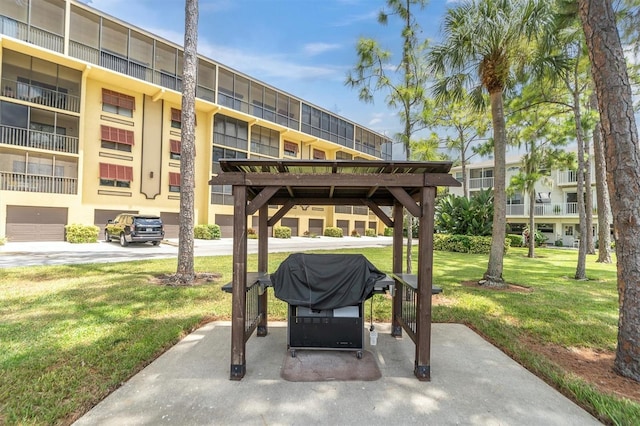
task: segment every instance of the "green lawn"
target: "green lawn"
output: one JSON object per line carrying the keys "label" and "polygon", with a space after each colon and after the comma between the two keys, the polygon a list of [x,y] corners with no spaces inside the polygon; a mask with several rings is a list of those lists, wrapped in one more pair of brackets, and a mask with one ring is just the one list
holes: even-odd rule
{"label": "green lawn", "polygon": [[[154,275],[175,272],[176,260],[156,260],[121,263],[1,269],[0,277],[0,424],[67,424],[76,416],[83,413],[181,338],[206,321],[230,318],[231,296],[219,288],[231,278],[231,256],[196,258],[196,271],[222,273],[222,278],[213,284],[191,287],[164,287],[149,282]],[[591,385],[565,372],[550,361],[520,344],[523,338],[535,342],[607,350],[615,350],[618,317],[615,264],[597,264],[594,256],[588,256],[587,271],[589,280],[577,282],[571,278],[575,272],[577,252],[572,250],[538,249],[536,259],[525,258],[525,249],[511,248],[504,262],[504,276],[507,281],[533,288],[527,293],[501,292],[462,286],[461,282],[479,279],[486,268],[487,256],[434,252],[434,283],[444,288],[444,302],[433,307],[433,322],[457,322],[467,324],[604,421],[611,424],[634,424],[640,416],[640,404],[597,392]],[[391,247],[345,250],[341,252],[362,253],[381,270],[391,269]],[[381,295],[373,297],[375,321],[390,321],[390,302]],[[270,290],[269,319],[285,320],[286,305],[274,298]],[[270,254],[270,271],[274,271],[287,254]],[[257,256],[249,256],[249,270],[255,270]]]}

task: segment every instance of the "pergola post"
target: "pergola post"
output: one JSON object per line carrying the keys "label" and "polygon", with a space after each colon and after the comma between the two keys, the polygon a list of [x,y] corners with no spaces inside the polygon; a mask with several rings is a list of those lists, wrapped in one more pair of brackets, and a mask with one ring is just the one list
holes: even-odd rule
{"label": "pergola post", "polygon": [[239,380],[243,378],[246,372],[246,343],[245,338],[247,259],[247,187],[243,185],[234,185],[232,192],[234,199],[233,251],[233,269],[232,302],[231,359],[230,379]]}
{"label": "pergola post", "polygon": [[[268,204],[265,204],[259,208],[258,244],[258,272],[263,273],[268,273]],[[257,328],[257,335],[262,337],[268,334],[267,322],[268,322],[267,314],[268,296],[266,289],[264,289],[258,300],[258,312],[260,316],[259,322]]]}
{"label": "pergola post", "polygon": [[420,202],[422,213],[419,219],[419,240],[417,282],[417,313],[416,336],[416,349],[414,375],[421,381],[430,381],[430,375],[431,321],[432,313],[433,262],[433,239],[434,225],[433,224],[436,187],[423,187],[420,191]]}
{"label": "pergola post", "polygon": [[[403,268],[403,253],[404,247],[403,228],[404,210],[402,204],[395,200],[393,208],[393,237],[392,254],[393,258],[392,262],[393,274],[402,274]],[[396,288],[392,298],[392,314],[391,335],[395,337],[402,337],[402,327],[397,318],[401,315],[402,303],[401,297],[403,297],[398,288]]]}

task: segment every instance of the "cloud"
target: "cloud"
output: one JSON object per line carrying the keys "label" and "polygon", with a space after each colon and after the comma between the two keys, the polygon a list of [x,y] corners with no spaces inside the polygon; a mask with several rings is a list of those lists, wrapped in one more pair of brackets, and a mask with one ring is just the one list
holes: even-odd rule
{"label": "cloud", "polygon": [[324,53],[328,51],[340,49],[342,47],[340,44],[320,43],[308,43],[303,48],[303,52],[308,56],[315,56]]}

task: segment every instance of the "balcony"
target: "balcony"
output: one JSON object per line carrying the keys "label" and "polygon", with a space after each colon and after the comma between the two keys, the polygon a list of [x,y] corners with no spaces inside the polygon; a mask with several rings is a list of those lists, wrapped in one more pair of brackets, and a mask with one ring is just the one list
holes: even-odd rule
{"label": "balcony", "polygon": [[480,178],[470,178],[469,181],[469,189],[473,190],[474,189],[488,189],[493,188],[494,178],[492,177],[484,177]]}
{"label": "balcony", "polygon": [[64,88],[57,90],[49,89],[41,86],[2,78],[2,92],[3,96],[10,97],[45,106],[64,110],[79,113],[80,109],[80,97],[66,92]]}
{"label": "balcony", "polygon": [[7,172],[0,172],[0,191],[14,191],[40,193],[46,193],[76,195],[77,193],[77,178],[47,176]]}
{"label": "balcony", "polygon": [[0,144],[5,144],[27,148],[38,149],[73,154],[78,154],[79,137],[75,137],[45,132],[1,125],[0,128]]}
{"label": "balcony", "polygon": [[0,33],[13,38],[31,43],[36,45],[59,53],[63,53],[64,41],[63,37],[47,31],[26,24],[4,16],[0,16]]}
{"label": "balcony", "polygon": [[[578,207],[577,202],[570,202],[566,203],[550,203],[536,204],[534,208],[534,217],[540,217],[567,216],[578,216]],[[506,212],[507,216],[519,216],[528,217],[529,208],[523,204],[513,204],[511,205],[507,205],[507,210]],[[597,209],[595,206],[593,210],[593,215],[597,215]]]}

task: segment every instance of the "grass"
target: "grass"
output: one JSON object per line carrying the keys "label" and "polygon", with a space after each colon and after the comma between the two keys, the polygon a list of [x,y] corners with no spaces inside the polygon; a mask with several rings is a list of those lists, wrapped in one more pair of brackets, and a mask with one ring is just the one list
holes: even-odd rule
{"label": "grass", "polygon": [[[196,271],[217,272],[223,275],[219,282],[193,287],[165,287],[151,283],[152,276],[175,272],[175,260],[155,260],[109,264],[54,266],[2,269],[0,276],[0,342],[0,424],[67,424],[92,406],[188,333],[207,321],[231,318],[231,295],[221,291],[220,286],[232,279],[232,260],[230,256],[195,258]],[[486,268],[487,256],[434,252],[434,283],[444,289],[445,303],[434,305],[433,322],[455,322],[469,325],[518,361],[608,424],[633,424],[640,416],[640,405],[632,401],[600,393],[592,385],[564,371],[550,360],[520,344],[524,338],[538,343],[603,350],[615,350],[618,313],[615,264],[597,264],[593,255],[588,258],[588,281],[573,281],[577,259],[575,250],[538,249],[536,259],[525,258],[525,249],[512,248],[504,261],[504,277],[510,282],[534,288],[528,293],[500,292],[463,286],[461,282],[479,279]],[[341,250],[345,253],[362,253],[381,270],[391,269],[391,251],[389,247]],[[390,301],[377,294],[364,308],[368,318],[372,302],[375,322],[390,321]],[[269,317],[273,320],[286,320],[286,304],[274,298],[270,290]],[[270,254],[269,271],[274,271],[287,253]],[[249,270],[256,270],[257,256],[249,256]]]}

